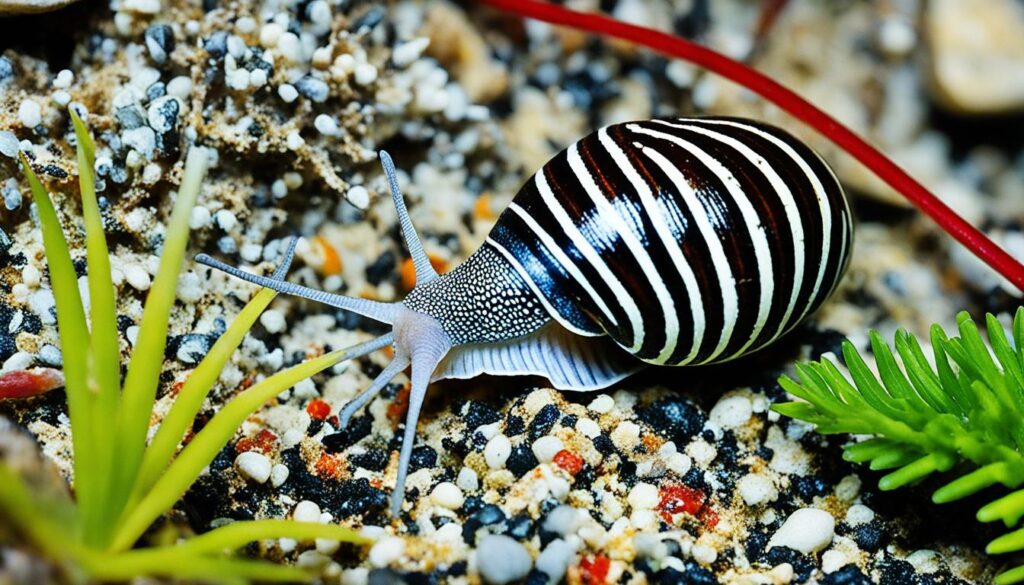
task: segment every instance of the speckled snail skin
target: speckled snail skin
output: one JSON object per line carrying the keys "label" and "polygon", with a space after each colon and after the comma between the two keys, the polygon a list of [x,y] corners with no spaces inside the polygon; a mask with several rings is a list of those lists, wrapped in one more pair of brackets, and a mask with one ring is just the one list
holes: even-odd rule
{"label": "speckled snail skin", "polygon": [[454,270],[441,276],[434,271],[408,216],[389,155],[380,153],[415,270],[417,284],[404,300],[392,304],[341,296],[247,273],[200,254],[198,261],[259,285],[349,310],[394,326],[392,332],[356,348],[359,356],[393,344],[395,358],[369,386],[340,412],[342,426],[398,373],[411,364],[411,393],[391,512],[399,512],[420,409],[430,381],[481,375],[545,375],[558,390],[602,389],[638,370],[643,364],[692,365],[722,362],[756,351],[778,338],[821,305],[843,274],[852,243],[853,223],[848,203],[832,171],[812,150],[782,130],[749,120],[726,118],[669,118],[616,124],[590,134],[554,157],[526,183],[503,213],[481,248]]}

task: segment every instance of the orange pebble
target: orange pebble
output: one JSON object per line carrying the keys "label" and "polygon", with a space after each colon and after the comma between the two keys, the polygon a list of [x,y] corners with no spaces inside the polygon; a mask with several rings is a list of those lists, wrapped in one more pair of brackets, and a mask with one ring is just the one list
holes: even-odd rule
{"label": "orange pebble", "polygon": [[[408,291],[413,289],[416,282],[414,265],[411,258],[406,258],[402,263],[400,269],[401,283],[404,290]],[[428,257],[433,268],[439,273],[444,273],[447,269],[447,265],[446,261],[438,257],[428,253]]]}
{"label": "orange pebble", "polygon": [[331,275],[340,273],[342,267],[340,257],[335,248],[322,236],[317,236],[313,237],[323,261],[321,268],[321,272],[326,275]]}

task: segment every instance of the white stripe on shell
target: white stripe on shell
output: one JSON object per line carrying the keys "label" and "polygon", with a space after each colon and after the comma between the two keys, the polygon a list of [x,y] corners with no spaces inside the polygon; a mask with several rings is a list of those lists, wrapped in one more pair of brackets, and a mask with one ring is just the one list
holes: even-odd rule
{"label": "white stripe on shell", "polygon": [[[767,320],[772,304],[772,299],[774,292],[773,269],[768,239],[760,218],[753,206],[744,194],[741,186],[733,174],[719,161],[692,143],[676,136],[644,128],[638,125],[630,125],[630,129],[638,133],[667,141],[680,147],[687,151],[720,179],[739,209],[754,246],[754,251],[760,284],[760,303],[755,323],[750,337],[736,354],[741,353],[752,344]],[[721,344],[706,361],[715,360],[726,347]]]}
{"label": "white stripe on shell", "polygon": [[731,126],[747,130],[773,143],[793,159],[810,181],[817,197],[822,217],[823,233],[822,254],[815,283],[808,302],[795,322],[801,321],[807,314],[820,289],[824,276],[830,251],[831,213],[830,205],[823,185],[818,177],[803,158],[787,143],[771,134],[749,125],[727,120],[709,120],[702,121],[709,124],[717,124]]}
{"label": "white stripe on shell", "polygon": [[542,170],[535,173],[535,183],[542,198],[565,233],[584,257],[594,268],[610,288],[629,318],[631,324],[633,336],[632,342],[628,347],[631,353],[636,354],[642,346],[644,338],[644,324],[639,309],[633,300],[590,242],[573,222],[552,191]]}
{"label": "white stripe on shell", "polygon": [[547,248],[559,264],[567,270],[572,278],[583,287],[594,300],[601,312],[610,320],[613,325],[617,326],[617,321],[613,313],[576,265],[545,230],[520,206],[513,201],[508,208],[515,212],[537,236],[540,240],[541,244]]}
{"label": "white stripe on shell", "polygon": [[[641,152],[649,158],[667,175],[683,198],[698,228],[702,239],[708,246],[715,274],[717,275],[722,296],[723,318],[723,329],[714,352],[716,355],[722,351],[730,340],[736,323],[738,312],[738,298],[736,290],[736,281],[718,235],[708,219],[704,206],[697,198],[694,190],[676,166],[657,150],[639,143],[634,144]],[[694,342],[699,344],[703,342],[702,338]]]}
{"label": "white stripe on shell", "polygon": [[[623,151],[608,134],[606,129],[601,129],[598,133],[599,140],[631,184],[638,196],[646,214],[672,260],[674,267],[682,277],[690,299],[693,340],[692,347],[686,356],[678,365],[690,363],[696,356],[705,333],[705,320],[702,295],[693,271],[672,232],[665,217],[648,184],[631,164]],[[672,319],[666,321],[666,346],[658,357],[659,363],[665,363],[675,350],[675,341],[679,335],[679,322],[676,312],[672,310]]]}
{"label": "white stripe on shell", "polygon": [[[793,234],[794,277],[788,305],[776,331],[772,335],[770,339],[774,339],[781,335],[796,306],[804,278],[805,240],[803,226],[795,198],[789,187],[767,160],[752,149],[735,138],[697,126],[686,124],[674,124],[658,121],[672,127],[695,132],[721,142],[733,148],[763,173],[782,201],[788,223]],[[739,352],[745,351],[754,339],[753,337]],[[759,335],[762,327],[757,327],[755,335]]]}

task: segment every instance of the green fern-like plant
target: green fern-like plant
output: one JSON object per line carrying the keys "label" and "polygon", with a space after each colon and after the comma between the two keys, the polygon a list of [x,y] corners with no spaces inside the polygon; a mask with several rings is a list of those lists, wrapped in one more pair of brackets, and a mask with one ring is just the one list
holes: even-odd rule
{"label": "green fern-like plant", "polygon": [[[965,468],[969,470],[933,493],[934,503],[949,503],[998,484],[1010,491],[977,511],[980,522],[1002,521],[1009,529],[1017,526],[1024,514],[1024,337],[1024,307],[1016,312],[1010,337],[995,316],[986,315],[987,345],[974,321],[964,312],[957,316],[959,336],[950,337],[936,324],[930,331],[933,359],[930,363],[917,339],[902,329],[895,334],[895,351],[873,330],[869,337],[877,368],[877,376],[850,342],[843,343],[843,353],[849,372],[849,378],[829,359],[796,365],[798,381],[784,375],[779,382],[791,394],[805,401],[777,404],[772,408],[781,414],[812,423],[821,433],[847,433],[874,437],[845,446],[844,459],[869,465],[872,470],[893,470],[879,480],[880,489],[893,490],[935,474]],[[1024,527],[994,540],[985,549],[991,554],[1024,551]],[[994,582],[1000,585],[1024,582],[1024,566],[1017,566],[999,574]]]}
{"label": "green fern-like plant", "polygon": [[94,142],[74,110],[69,110],[75,130],[88,271],[89,319],[84,308],[68,244],[51,200],[23,154],[21,159],[37,209],[56,307],[73,448],[74,495],[45,490],[1,460],[0,469],[0,538],[12,536],[12,529],[79,582],[125,581],[144,575],[223,583],[310,581],[311,575],[300,568],[235,557],[231,552],[252,541],[277,538],[308,540],[319,538],[361,543],[366,540],[353,530],[336,525],[277,520],[234,522],[178,544],[146,547],[144,532],[179,500],[251,413],[287,388],[346,359],[359,349],[338,350],[280,372],[246,389],[222,407],[179,453],[179,446],[230,356],[276,293],[266,288],[256,293],[185,382],[151,442],[146,439],[162,368],[171,309],[188,239],[188,221],[206,171],[207,152],[196,146],[190,151],[168,228],[159,268],[147,298],[137,340],[121,385],[121,362],[110,261],[94,186]]}

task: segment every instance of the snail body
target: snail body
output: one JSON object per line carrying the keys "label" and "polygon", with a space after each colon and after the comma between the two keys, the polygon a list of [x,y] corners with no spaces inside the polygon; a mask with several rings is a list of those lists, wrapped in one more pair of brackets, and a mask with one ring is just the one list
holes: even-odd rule
{"label": "snail body", "polygon": [[611,125],[583,138],[551,159],[518,192],[481,247],[462,264],[443,276],[434,272],[408,216],[390,157],[380,153],[416,273],[416,287],[399,303],[384,303],[341,296],[247,273],[202,255],[197,260],[251,282],[351,310],[394,326],[380,342],[393,344],[396,356],[367,389],[340,412],[343,425],[401,370],[412,364],[409,410],[391,510],[399,510],[420,407],[430,381],[480,375],[544,375],[561,390],[591,390],[606,387],[639,369],[644,362],[662,365],[698,365],[730,360],[758,350],[784,334],[821,305],[842,277],[852,245],[853,223],[849,206],[835,175],[812,150],[782,130],[749,120],[725,118],[667,118]]}

